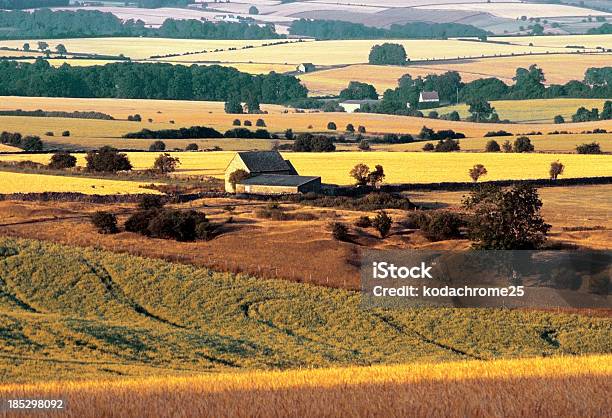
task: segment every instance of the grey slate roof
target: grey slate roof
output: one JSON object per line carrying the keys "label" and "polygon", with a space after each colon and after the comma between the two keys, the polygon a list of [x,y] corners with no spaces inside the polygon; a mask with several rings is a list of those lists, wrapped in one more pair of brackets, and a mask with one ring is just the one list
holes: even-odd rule
{"label": "grey slate roof", "polygon": [[439,101],[439,96],[437,91],[426,92],[424,91],[422,92],[421,93],[421,99],[424,100]]}
{"label": "grey slate roof", "polygon": [[283,171],[288,171],[292,169],[283,158],[279,152],[275,151],[251,151],[249,152],[238,152],[238,154],[247,167],[250,172],[255,173],[259,173]]}
{"label": "grey slate roof", "polygon": [[296,187],[316,180],[320,180],[320,177],[309,176],[289,175],[261,174],[241,181],[240,184],[245,185],[274,186],[286,186],[290,187],[292,186]]}

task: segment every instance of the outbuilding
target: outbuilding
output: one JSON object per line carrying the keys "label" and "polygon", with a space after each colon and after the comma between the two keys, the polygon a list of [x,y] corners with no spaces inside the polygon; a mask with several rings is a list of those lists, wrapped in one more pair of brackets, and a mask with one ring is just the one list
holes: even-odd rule
{"label": "outbuilding", "polygon": [[318,193],[321,188],[321,178],[312,176],[286,175],[263,174],[240,181],[236,186],[236,193],[259,194],[263,195],[276,194],[287,194],[310,193],[308,192]]}

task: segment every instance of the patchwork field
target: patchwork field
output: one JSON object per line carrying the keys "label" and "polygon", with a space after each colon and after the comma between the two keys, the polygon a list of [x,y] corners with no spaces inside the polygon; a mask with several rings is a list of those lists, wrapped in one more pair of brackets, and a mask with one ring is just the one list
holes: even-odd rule
{"label": "patchwork field", "polygon": [[[476,164],[485,164],[489,174],[482,180],[508,180],[548,178],[548,172],[551,162],[559,160],[566,165],[562,178],[612,176],[612,156],[606,155],[549,154],[462,153],[385,152],[338,152],[333,154],[325,153],[284,153],[285,158],[289,159],[301,175],[321,176],[324,183],[347,185],[354,183],[348,173],[357,163],[364,163],[371,167],[380,164],[384,167],[386,176],[385,181],[390,184],[403,183],[469,182],[468,170]],[[227,165],[233,156],[234,152],[209,152],[207,153],[171,153],[179,158],[181,163],[176,175],[187,174],[206,175],[221,178]],[[160,154],[156,152],[126,153],[136,169],[151,169],[155,158]],[[0,156],[0,161],[17,161],[30,160],[42,163],[48,163],[50,156],[43,154],[13,154]],[[84,154],[78,154],[78,165],[84,165]]]}
{"label": "patchwork field", "polygon": [[590,9],[558,4],[529,4],[523,3],[518,6],[512,3],[492,4],[486,3],[466,2],[458,4],[444,4],[420,6],[419,8],[425,9],[442,10],[460,10],[489,13],[495,16],[511,19],[516,19],[524,16],[536,18],[537,17],[568,17],[609,16],[611,14]]}
{"label": "patchwork field", "polygon": [[[67,400],[70,417],[93,417],[100,414],[111,414],[119,408],[126,417],[153,415],[168,409],[187,415],[235,416],[249,411],[256,415],[267,413],[272,409],[283,411],[283,416],[298,417],[307,415],[328,416],[343,415],[348,410],[354,410],[356,416],[382,416],[393,417],[425,410],[439,416],[526,416],[539,407],[544,410],[543,417],[578,416],[597,416],[609,406],[606,397],[612,372],[610,355],[565,358],[480,361],[464,361],[441,364],[431,363],[274,372],[226,373],[193,377],[158,378],[58,383],[46,383],[31,385],[5,385],[0,388],[1,395],[12,398],[52,397],[60,395]],[[494,396],[495,402],[481,402]],[[438,398],[437,393],[444,393],[444,400]],[[191,400],[188,406],[184,403],[185,397]]]}
{"label": "patchwork field", "polygon": [[[285,107],[273,105],[263,105],[262,109],[270,113],[259,115],[232,115],[223,113],[223,102],[211,102],[154,100],[47,98],[3,97],[0,101],[0,109],[7,110],[21,109],[25,110],[70,111],[96,111],[109,114],[119,120],[110,121],[66,118],[46,118],[2,116],[0,122],[3,130],[38,135],[51,146],[73,149],[88,149],[108,144],[125,149],[146,149],[151,141],[120,139],[122,135],[144,129],[174,129],[196,125],[209,126],[223,132],[233,127],[233,120],[238,119],[242,122],[249,120],[254,124],[257,119],[263,119],[269,131],[283,134],[287,128],[297,132],[334,132],[340,135],[349,122],[355,126],[365,126],[368,133],[409,133],[416,136],[424,125],[434,129],[452,129],[471,137],[481,137],[487,132],[501,130],[519,134],[537,131],[545,133],[561,130],[577,133],[598,128],[612,131],[612,120],[560,125],[550,123],[518,124],[481,124],[378,114],[322,113],[318,112],[296,113],[294,109],[284,113]],[[225,149],[248,149],[265,145],[260,143],[254,146],[247,141],[238,143],[222,142],[220,146]],[[168,141],[170,147],[183,147],[194,140]],[[140,113],[144,122],[127,122],[127,116]],[[327,122],[336,122],[339,131],[328,131]],[[62,137],[61,133],[66,130],[70,131],[70,137]],[[513,102],[508,105],[516,104],[519,108],[522,102]],[[54,136],[46,136],[46,132],[53,132]]]}
{"label": "patchwork field", "polygon": [[424,77],[429,74],[439,74],[449,71],[456,71],[460,73],[463,81],[468,82],[482,78],[496,77],[511,85],[518,67],[527,68],[534,63],[544,70],[547,84],[563,84],[572,80],[582,80],[587,69],[593,67],[606,67],[612,60],[612,54],[554,54],[527,56],[501,57],[433,63],[429,64],[424,63],[414,64],[407,66],[383,66],[355,65],[318,71],[309,74],[299,75],[300,80],[308,87],[310,95],[336,95],[347,86],[350,81],[356,80],[372,84],[376,87],[380,95],[387,89],[397,87],[399,78],[405,74]]}
{"label": "patchwork field", "polygon": [[50,175],[30,174],[0,171],[0,194],[21,193],[64,192],[76,192],[90,195],[135,194],[159,193],[149,189],[140,188],[147,183],[129,181],[97,179],[82,177],[58,176]]}

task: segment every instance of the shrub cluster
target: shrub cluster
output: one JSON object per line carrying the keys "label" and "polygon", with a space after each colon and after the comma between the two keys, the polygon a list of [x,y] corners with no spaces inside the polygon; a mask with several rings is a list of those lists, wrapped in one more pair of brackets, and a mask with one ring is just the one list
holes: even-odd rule
{"label": "shrub cluster", "polygon": [[224,135],[227,138],[255,139],[272,139],[272,135],[265,129],[257,129],[256,131],[252,131],[246,128],[232,128],[234,129],[227,130]]}
{"label": "shrub cluster", "polygon": [[89,111],[84,112],[76,111],[72,112],[56,111],[49,111],[37,110],[29,111],[19,109],[15,110],[0,110],[0,116],[15,116],[38,117],[72,118],[83,119],[90,119],[113,120],[114,118],[110,115],[99,112]]}
{"label": "shrub cluster", "polygon": [[122,136],[125,138],[132,139],[188,139],[211,138],[223,138],[222,134],[213,128],[201,126],[193,126],[189,128],[155,130],[143,129],[140,132],[128,133]]}
{"label": "shrub cluster", "polygon": [[43,151],[43,144],[39,136],[27,136],[23,137],[20,133],[12,133],[4,131],[0,135],[0,143],[23,149],[25,151]]}
{"label": "shrub cluster", "polygon": [[419,138],[423,140],[434,140],[457,139],[462,139],[466,137],[463,133],[452,131],[454,130],[438,130],[437,132],[425,126],[424,125],[419,134]]}
{"label": "shrub cluster", "polygon": [[298,152],[332,152],[336,150],[334,143],[335,138],[322,135],[315,135],[308,133],[300,134],[295,140],[293,146],[293,151]]}
{"label": "shrub cluster", "polygon": [[457,213],[448,211],[434,211],[430,212],[416,211],[409,214],[403,224],[408,228],[422,230],[424,236],[431,241],[440,241],[444,240],[457,239],[461,238],[461,228],[467,225],[467,220],[461,215]]}

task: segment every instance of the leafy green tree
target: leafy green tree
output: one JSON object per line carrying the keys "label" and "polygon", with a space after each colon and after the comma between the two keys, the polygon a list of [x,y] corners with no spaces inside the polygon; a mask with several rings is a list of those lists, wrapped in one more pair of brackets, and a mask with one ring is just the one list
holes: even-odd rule
{"label": "leafy green tree", "polygon": [[257,7],[255,6],[251,6],[249,9],[249,14],[252,15],[258,15],[259,13],[259,11]]}
{"label": "leafy green tree", "polygon": [[24,42],[22,49],[27,52],[28,51],[30,51],[30,44],[26,42],[25,44]]}
{"label": "leafy green tree", "polygon": [[369,63],[376,65],[406,65],[407,61],[407,55],[403,45],[390,43],[385,43],[381,45],[375,45],[371,50],[369,56]]}
{"label": "leafy green tree", "polygon": [[486,145],[485,148],[485,152],[500,152],[501,149],[500,146],[497,141],[493,140],[489,140]]}
{"label": "leafy green tree", "polygon": [[368,184],[373,187],[378,187],[383,181],[385,177],[384,168],[380,165],[376,165],[374,170],[370,172],[369,173],[367,177]]}
{"label": "leafy green tree", "polygon": [[552,161],[549,172],[551,180],[555,180],[557,179],[559,175],[563,174],[565,166],[558,160],[553,162]]}
{"label": "leafy green tree", "polygon": [[599,143],[595,142],[590,143],[578,145],[576,148],[577,153],[580,154],[601,154],[602,152],[601,148]]}
{"label": "leafy green tree", "polygon": [[545,79],[543,71],[538,66],[534,64],[527,69],[523,68],[517,68],[515,77],[513,79],[515,83],[511,90],[512,97],[516,99],[542,98],[545,91],[545,84],[544,86]]}
{"label": "leafy green tree", "polygon": [[342,90],[339,95],[340,98],[344,100],[358,100],[371,99],[373,100],[378,99],[378,94],[374,86],[369,84],[356,81],[351,81],[346,89]]}
{"label": "leafy green tree", "polygon": [[77,160],[74,156],[67,152],[63,151],[64,152],[60,152],[54,153],[51,157],[50,162],[48,166],[52,169],[65,169],[72,168],[76,166]]}
{"label": "leafy green tree", "polygon": [[120,153],[116,149],[109,146],[105,146],[97,150],[89,151],[86,156],[86,160],[87,164],[86,167],[88,171],[97,172],[107,172],[128,171],[132,169],[132,166],[126,154]]}
{"label": "leafy green tree", "polygon": [[546,242],[546,236],[551,226],[545,223],[541,215],[542,202],[539,197],[537,190],[532,186],[523,184],[506,189],[495,186],[481,187],[465,199],[463,203],[466,209],[473,211],[473,216],[468,229],[468,233],[476,248],[494,250],[528,250],[540,248]]}
{"label": "leafy green tree", "polygon": [[170,173],[175,171],[180,162],[179,158],[173,157],[167,153],[163,153],[158,156],[154,162],[153,169],[157,171],[162,174]]}
{"label": "leafy green tree", "polygon": [[468,102],[469,108],[468,110],[471,115],[470,121],[477,122],[483,122],[490,121],[496,113],[495,108],[491,106],[489,102],[482,100],[475,100]]}
{"label": "leafy green tree", "polygon": [[244,113],[242,105],[238,99],[234,97],[232,97],[225,102],[225,106],[224,107],[225,113],[230,114],[240,114]]}
{"label": "leafy green tree", "polygon": [[58,44],[56,47],[56,52],[60,55],[65,56],[68,52],[66,48],[63,44]]}
{"label": "leafy green tree", "polygon": [[478,181],[480,177],[484,176],[488,173],[484,165],[481,164],[477,164],[472,167],[474,168],[469,169],[468,173],[470,177],[473,181],[475,183]]}
{"label": "leafy green tree", "polygon": [[517,138],[514,142],[513,147],[513,151],[516,153],[520,153],[533,152],[535,149],[534,145],[531,142],[529,138],[525,136],[522,136]]}
{"label": "leafy green tree", "polygon": [[369,168],[366,164],[360,163],[351,168],[349,175],[356,180],[356,185],[361,186],[365,186],[368,182],[368,176],[370,172]]}
{"label": "leafy green tree", "polygon": [[555,124],[561,124],[565,123],[565,118],[561,115],[556,115],[553,120]]}
{"label": "leafy green tree", "polygon": [[46,42],[42,41],[38,41],[37,43],[38,49],[42,52],[43,52],[49,49],[49,44]]}
{"label": "leafy green tree", "polygon": [[154,141],[149,147],[149,151],[155,152],[158,151],[163,151],[166,149],[166,145],[163,141],[157,140],[159,141]]}
{"label": "leafy green tree", "polygon": [[604,103],[604,105],[600,117],[603,120],[608,120],[612,119],[612,101],[608,100]]}

